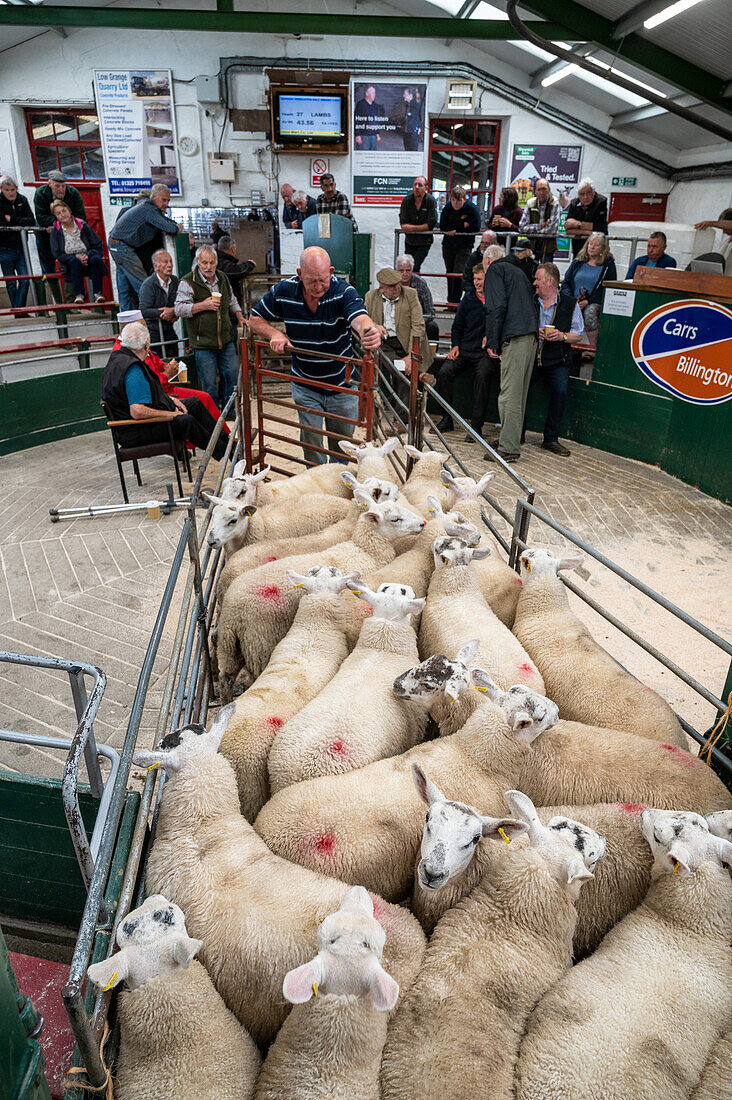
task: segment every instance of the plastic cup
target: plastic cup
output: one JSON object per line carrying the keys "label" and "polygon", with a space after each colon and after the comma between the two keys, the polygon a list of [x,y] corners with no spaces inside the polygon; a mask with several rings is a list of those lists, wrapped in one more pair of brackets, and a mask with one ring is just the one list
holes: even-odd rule
{"label": "plastic cup", "polygon": [[187,366],[183,361],[179,361],[179,368],[177,376],[177,380],[181,382],[188,382],[188,370]]}
{"label": "plastic cup", "polygon": [[555,326],[551,325],[545,325],[543,330],[545,336],[554,331],[555,331]]}
{"label": "plastic cup", "polygon": [[161,515],[160,503],[156,500],[149,500],[146,505],[148,515],[151,520],[159,520]]}
{"label": "plastic cup", "polygon": [[211,292],[211,297],[218,302],[220,302],[222,296],[221,292],[215,291]]}

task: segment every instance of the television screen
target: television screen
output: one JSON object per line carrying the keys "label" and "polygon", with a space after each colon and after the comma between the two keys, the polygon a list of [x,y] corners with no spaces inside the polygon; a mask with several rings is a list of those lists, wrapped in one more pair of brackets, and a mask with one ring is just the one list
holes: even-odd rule
{"label": "television screen", "polygon": [[280,140],[294,139],[339,141],[343,137],[344,131],[342,119],[342,97],[337,95],[327,96],[290,94],[282,92],[277,96],[278,136]]}

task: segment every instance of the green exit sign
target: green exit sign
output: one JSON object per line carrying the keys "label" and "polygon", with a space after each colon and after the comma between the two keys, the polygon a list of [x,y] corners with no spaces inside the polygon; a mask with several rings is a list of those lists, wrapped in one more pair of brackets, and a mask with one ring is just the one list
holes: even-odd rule
{"label": "green exit sign", "polygon": [[637,177],[612,177],[612,186],[629,187],[635,187],[637,184]]}

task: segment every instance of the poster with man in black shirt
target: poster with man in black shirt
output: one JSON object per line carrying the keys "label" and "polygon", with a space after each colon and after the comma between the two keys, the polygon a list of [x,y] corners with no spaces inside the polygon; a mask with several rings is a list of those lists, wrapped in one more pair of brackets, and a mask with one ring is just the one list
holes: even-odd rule
{"label": "poster with man in black shirt", "polygon": [[403,196],[411,189],[414,177],[425,171],[426,83],[371,82],[354,84],[353,149],[353,205],[399,205]]}

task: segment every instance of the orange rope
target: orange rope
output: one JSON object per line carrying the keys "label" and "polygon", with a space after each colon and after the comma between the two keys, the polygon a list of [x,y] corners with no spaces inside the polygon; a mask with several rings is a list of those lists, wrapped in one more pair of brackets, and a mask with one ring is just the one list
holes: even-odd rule
{"label": "orange rope", "polygon": [[708,738],[699,753],[700,758],[704,759],[706,752],[706,762],[710,764],[712,750],[720,740],[726,729],[732,714],[732,692],[730,692],[728,698],[728,704],[725,712],[720,715],[717,721],[711,730]]}
{"label": "orange rope", "polygon": [[104,1061],[104,1050],[109,1034],[109,1026],[106,1020],[99,1048],[101,1062],[107,1076],[105,1082],[99,1086],[94,1086],[87,1082],[76,1080],[73,1075],[85,1074],[87,1070],[83,1067],[73,1067],[69,1069],[65,1088],[76,1088],[86,1091],[100,1094],[104,1089],[104,1100],[114,1100],[113,1082],[111,1072]]}

